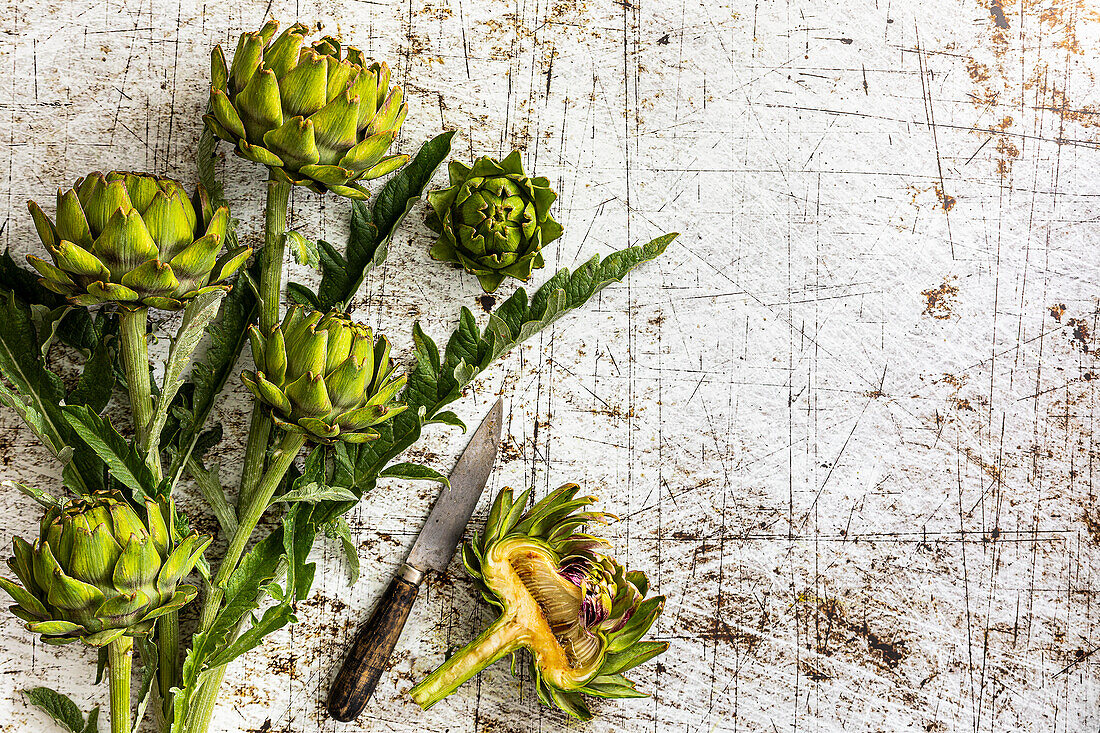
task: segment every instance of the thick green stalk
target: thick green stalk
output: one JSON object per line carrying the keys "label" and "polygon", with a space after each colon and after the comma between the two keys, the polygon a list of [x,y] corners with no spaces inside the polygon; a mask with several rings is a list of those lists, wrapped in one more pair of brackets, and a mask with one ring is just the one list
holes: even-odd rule
{"label": "thick green stalk", "polygon": [[[219,690],[226,673],[227,666],[223,665],[207,671],[205,680],[200,686],[198,691],[193,698],[194,702],[188,712],[185,729],[185,733],[206,733],[213,715]],[[227,643],[231,643],[237,638],[244,621],[243,617],[235,629],[228,635]],[[286,561],[284,557],[278,565],[274,574],[276,577],[284,573],[286,568]]]}
{"label": "thick green stalk", "polygon": [[[229,547],[211,586],[200,617],[200,630],[210,629],[220,608],[226,583],[238,564],[252,532],[270,503],[276,489],[305,442],[305,435],[287,432],[273,455],[271,464],[258,485],[249,504],[241,507],[239,525],[231,540]],[[187,716],[187,723],[184,729],[187,733],[206,733],[225,671],[223,666],[209,671],[207,678],[195,695]]]}
{"label": "thick green stalk", "polygon": [[270,466],[258,484],[254,495],[248,505],[240,508],[238,528],[231,540],[225,556],[221,563],[205,602],[200,621],[200,629],[205,631],[211,626],[223,599],[225,584],[236,567],[259,520],[268,507],[276,489],[305,442],[305,436],[299,433],[287,432],[273,455]]}
{"label": "thick green stalk", "polygon": [[[285,237],[287,208],[291,184],[269,179],[265,215],[265,242],[260,258],[260,303],[259,326],[265,335],[279,322],[279,307],[281,302],[285,253]],[[238,497],[238,513],[249,503],[264,470],[265,454],[270,441],[272,424],[270,418],[257,402],[254,406],[245,455],[245,462]]]}
{"label": "thick green stalk", "polygon": [[[142,453],[148,455],[148,462],[156,480],[160,480],[162,473],[159,450],[149,451],[150,441],[154,438],[149,434],[155,411],[151,387],[147,335],[147,307],[129,308],[123,307],[119,313],[121,353],[128,386],[134,425],[138,445]],[[167,692],[177,684],[179,646],[179,629],[178,612],[172,610],[157,621],[158,659],[158,684],[161,691],[166,721],[171,710],[171,695]]]}
{"label": "thick green stalk", "polygon": [[207,672],[206,678],[192,698],[191,706],[187,714],[187,720],[183,733],[207,733],[217,700],[218,694],[226,672],[226,666],[224,665]]}
{"label": "thick green stalk", "polygon": [[178,685],[180,628],[178,610],[166,613],[156,621],[158,661],[157,676],[162,708],[162,718],[166,728],[170,725],[174,703],[170,690]]}
{"label": "thick green stalk", "polygon": [[272,421],[263,404],[256,400],[253,407],[244,460],[244,466],[239,489],[237,505],[238,513],[251,502],[260,479],[264,473],[266,452],[271,439]]}
{"label": "thick green stalk", "polygon": [[460,650],[410,691],[412,697],[423,709],[427,709],[453,692],[466,681],[504,656],[521,648],[525,629],[507,612],[472,642]]}
{"label": "thick green stalk", "polygon": [[287,206],[291,187],[290,183],[269,179],[265,213],[265,244],[260,256],[261,266],[259,291],[261,302],[259,321],[261,330],[266,333],[279,322],[279,308],[282,290]]}
{"label": "thick green stalk", "polygon": [[133,639],[127,636],[123,636],[108,645],[108,657],[110,700],[111,733],[131,733],[130,687],[132,670],[132,661]]}
{"label": "thick green stalk", "polygon": [[[146,333],[148,309],[144,306],[135,308],[122,307],[119,312],[120,342],[124,369],[128,385],[134,425],[137,441],[142,453],[147,453],[150,439],[149,430],[153,421],[154,409],[149,368],[148,346]],[[149,460],[150,467],[158,478],[162,472],[158,452],[154,451]]]}

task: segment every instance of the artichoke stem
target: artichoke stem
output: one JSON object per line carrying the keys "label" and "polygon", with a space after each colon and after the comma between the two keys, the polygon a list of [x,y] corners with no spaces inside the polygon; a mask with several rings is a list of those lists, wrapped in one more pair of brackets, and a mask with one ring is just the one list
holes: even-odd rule
{"label": "artichoke stem", "polygon": [[119,312],[120,338],[124,369],[128,385],[134,426],[140,448],[146,455],[146,460],[156,479],[161,478],[161,466],[158,448],[149,432],[153,420],[154,410],[150,379],[148,347],[146,332],[148,307],[122,307]]}
{"label": "artichoke stem", "polygon": [[254,404],[246,447],[244,468],[242,474],[237,503],[238,512],[242,512],[254,497],[257,485],[263,474],[267,448],[271,438],[272,420],[261,402],[257,399]]}
{"label": "artichoke stem", "polygon": [[[191,698],[192,702],[184,717],[185,724],[183,728],[184,733],[207,733],[217,701],[218,694],[226,673],[227,666],[223,665],[207,671],[195,694]],[[237,638],[246,618],[244,616],[229,634],[227,638],[227,643],[231,643]],[[280,564],[276,574],[282,574],[285,562],[285,558]]]}
{"label": "artichoke stem", "polygon": [[228,579],[237,566],[248,542],[259,520],[269,505],[272,497],[306,440],[304,434],[286,431],[272,458],[271,464],[257,486],[255,494],[247,505],[240,507],[239,524],[219,568],[204,604],[199,627],[205,631],[211,627],[224,597],[224,588]]}
{"label": "artichoke stem", "polygon": [[279,308],[281,297],[283,268],[285,252],[286,215],[291,183],[271,179],[268,183],[268,188],[265,215],[265,242],[260,259],[260,286],[259,290],[261,301],[260,328],[266,335],[279,321]]}
{"label": "artichoke stem", "polygon": [[169,691],[178,685],[178,672],[180,632],[178,611],[173,610],[156,620],[158,658],[157,679],[162,708],[162,717],[166,724],[170,724],[173,710],[173,694]]}
{"label": "artichoke stem", "polygon": [[128,636],[123,636],[108,645],[111,733],[131,733],[130,689],[132,666],[133,639]]}
{"label": "artichoke stem", "polygon": [[[159,439],[149,434],[154,415],[154,405],[151,389],[147,336],[147,307],[132,308],[122,307],[119,314],[121,351],[128,386],[137,441],[156,480],[162,477],[162,469],[159,453]],[[179,640],[178,612],[171,611],[157,620],[158,654],[158,685],[161,692],[165,721],[171,713],[171,694],[167,691],[176,686]],[[112,695],[112,717],[114,707]]]}
{"label": "artichoke stem", "polygon": [[[213,715],[219,690],[226,672],[226,665],[207,671],[204,681],[200,685],[197,692],[192,698],[192,703],[186,715],[185,733],[206,733]],[[232,636],[236,638],[236,632]]]}
{"label": "artichoke stem", "polygon": [[[255,494],[247,505],[241,505],[240,523],[211,586],[200,617],[200,629],[208,630],[216,617],[224,595],[224,585],[240,560],[244,549],[255,527],[287,471],[305,442],[305,435],[286,432],[273,457],[271,466],[258,483]],[[223,666],[208,672],[186,715],[184,730],[188,733],[205,733],[209,725],[225,670]],[[234,630],[230,635],[231,639],[236,637],[238,630]]]}
{"label": "artichoke stem", "polygon": [[414,687],[410,693],[414,701],[425,710],[452,693],[465,682],[504,656],[521,648],[527,631],[512,613],[506,613],[473,641],[456,653],[430,675]]}
{"label": "artichoke stem", "polygon": [[[265,244],[260,256],[260,282],[259,286],[260,304],[259,324],[262,332],[267,335],[279,322],[279,307],[281,299],[285,250],[286,216],[291,184],[271,179],[268,184],[265,218]],[[253,501],[257,485],[264,471],[265,455],[270,441],[272,422],[258,401],[254,405],[246,448],[245,461],[238,497],[238,514]]]}

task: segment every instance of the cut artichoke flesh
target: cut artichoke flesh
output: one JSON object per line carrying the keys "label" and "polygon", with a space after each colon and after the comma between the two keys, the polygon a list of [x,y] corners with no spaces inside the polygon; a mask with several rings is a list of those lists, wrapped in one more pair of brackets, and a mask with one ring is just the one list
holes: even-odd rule
{"label": "cut artichoke flesh", "polygon": [[516,537],[498,544],[493,551],[493,571],[486,576],[488,583],[504,601],[507,608],[515,613],[517,622],[527,630],[531,647],[538,659],[544,674],[563,690],[582,686],[598,669],[602,662],[605,642],[583,627],[581,609],[583,590],[571,581],[558,573],[558,560],[542,546]]}

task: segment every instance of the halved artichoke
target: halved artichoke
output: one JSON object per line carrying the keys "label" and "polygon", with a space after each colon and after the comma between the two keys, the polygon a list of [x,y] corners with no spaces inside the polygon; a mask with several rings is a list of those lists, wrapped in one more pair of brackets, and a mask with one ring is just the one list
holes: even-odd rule
{"label": "halved artichoke", "polygon": [[531,490],[516,497],[507,487],[496,498],[482,535],[463,545],[463,563],[480,588],[483,598],[502,612],[495,623],[411,690],[412,698],[425,709],[452,693],[464,682],[500,658],[526,648],[532,653],[531,668],[540,700],[585,721],[592,717],[582,695],[605,697],[645,697],[623,673],[666,651],[668,643],[639,641],[663,610],[664,596],[647,597],[648,582],[644,573],[626,570],[603,552],[609,547],[604,541],[578,530],[581,526],[605,521],[610,515],[585,509],[596,497],[577,497],[578,485],[566,484],[524,512]]}

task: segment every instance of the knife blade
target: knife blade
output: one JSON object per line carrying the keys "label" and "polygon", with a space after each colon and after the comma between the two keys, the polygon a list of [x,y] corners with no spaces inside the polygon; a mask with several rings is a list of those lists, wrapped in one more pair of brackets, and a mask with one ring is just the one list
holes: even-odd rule
{"label": "knife blade", "polygon": [[366,623],[360,627],[332,684],[327,704],[330,715],[341,723],[351,721],[359,716],[373,693],[402,631],[427,570],[443,571],[448,566],[487,482],[499,447],[503,414],[503,401],[498,399],[471,438],[449,477],[450,487],[441,491],[406,560],[396,574]]}

